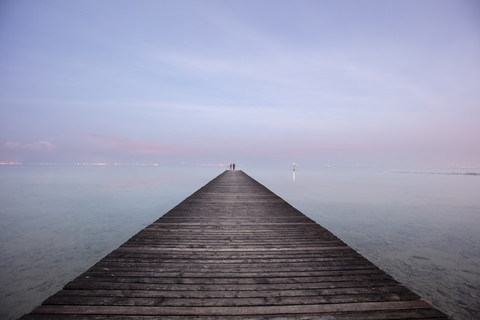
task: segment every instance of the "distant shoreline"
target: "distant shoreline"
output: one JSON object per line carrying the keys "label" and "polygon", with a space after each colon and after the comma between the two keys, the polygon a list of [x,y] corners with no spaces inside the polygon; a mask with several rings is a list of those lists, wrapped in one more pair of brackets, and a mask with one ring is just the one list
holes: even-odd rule
{"label": "distant shoreline", "polygon": [[480,173],[472,172],[463,173],[447,172],[422,172],[400,171],[396,171],[393,173],[412,174],[422,174],[441,175],[459,175],[476,176],[480,176]]}

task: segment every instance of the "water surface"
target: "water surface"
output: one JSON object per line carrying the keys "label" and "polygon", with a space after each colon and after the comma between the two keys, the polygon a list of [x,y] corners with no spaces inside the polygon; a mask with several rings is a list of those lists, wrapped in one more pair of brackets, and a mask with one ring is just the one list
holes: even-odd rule
{"label": "water surface", "polygon": [[[469,319],[480,318],[480,199],[480,176],[464,175],[467,171],[438,170],[434,172],[404,169],[296,168],[295,179],[290,168],[277,168],[243,167],[244,171],[301,211],[334,233],[373,262],[443,311],[457,319]],[[143,228],[154,221],[224,170],[218,167],[80,167],[67,166],[37,167],[21,166],[17,167],[0,167],[0,287],[0,319],[14,319],[29,311]]]}
{"label": "water surface", "polygon": [[255,172],[255,177],[295,207],[331,231],[363,255],[428,301],[455,319],[480,319],[480,176],[468,170],[438,169],[434,171],[414,169],[326,169],[296,170],[295,177],[291,173],[283,177],[284,183],[279,182],[278,172],[268,170]]}

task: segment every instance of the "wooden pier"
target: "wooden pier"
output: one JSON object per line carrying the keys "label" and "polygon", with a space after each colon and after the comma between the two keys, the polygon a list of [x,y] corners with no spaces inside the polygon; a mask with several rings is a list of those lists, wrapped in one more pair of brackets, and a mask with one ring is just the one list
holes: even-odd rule
{"label": "wooden pier", "polygon": [[22,319],[243,319],[304,319],[448,319],[445,315],[428,304],[333,235],[241,171],[225,171],[152,224],[141,231],[71,282]]}

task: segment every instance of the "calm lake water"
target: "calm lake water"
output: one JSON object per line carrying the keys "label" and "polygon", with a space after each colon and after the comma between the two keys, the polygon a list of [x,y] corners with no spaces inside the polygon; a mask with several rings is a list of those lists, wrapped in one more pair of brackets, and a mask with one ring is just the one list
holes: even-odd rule
{"label": "calm lake water", "polygon": [[[438,308],[456,319],[480,319],[480,175],[465,174],[479,170],[454,170],[311,168],[298,167],[294,177],[290,167],[276,169],[244,166],[240,168],[298,209],[331,231],[355,249]],[[224,167],[184,167],[0,166],[0,319],[15,319],[32,309],[114,249],[222,172]]]}

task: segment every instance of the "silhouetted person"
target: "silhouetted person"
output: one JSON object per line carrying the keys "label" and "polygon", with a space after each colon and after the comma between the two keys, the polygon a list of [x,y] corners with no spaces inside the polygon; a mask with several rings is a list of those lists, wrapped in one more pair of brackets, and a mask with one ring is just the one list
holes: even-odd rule
{"label": "silhouetted person", "polygon": [[233,163],[233,170],[235,170],[235,163]]}

